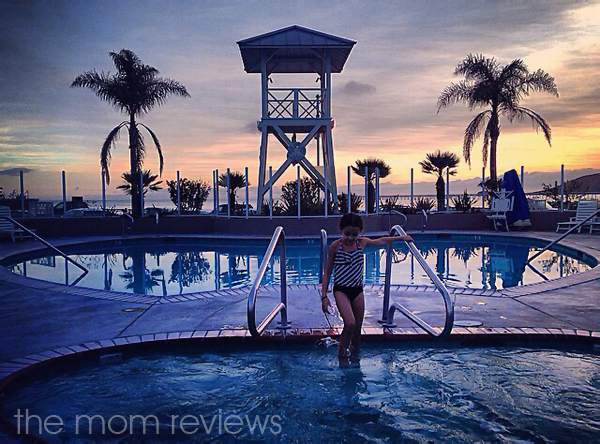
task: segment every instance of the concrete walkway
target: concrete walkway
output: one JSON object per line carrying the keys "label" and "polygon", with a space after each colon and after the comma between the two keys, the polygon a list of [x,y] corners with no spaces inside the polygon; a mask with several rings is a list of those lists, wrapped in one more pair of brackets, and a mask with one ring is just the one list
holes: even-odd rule
{"label": "concrete walkway", "polygon": [[[252,341],[247,330],[246,312],[248,288],[205,292],[163,297],[138,295],[64,286],[18,276],[2,268],[0,276],[0,379],[9,377],[14,372],[52,357],[125,344],[186,338],[201,338],[205,340],[224,338],[241,338]],[[600,336],[600,266],[580,274],[555,280],[497,291],[455,288],[450,291],[455,299],[455,321],[482,325],[468,328],[455,326],[453,336],[460,338],[484,335],[585,337],[596,341]],[[265,337],[314,338],[338,334],[342,324],[337,316],[322,314],[319,285],[288,285],[289,313],[293,328],[284,334],[272,323]],[[377,322],[382,316],[383,285],[366,285],[366,315],[362,333],[370,337],[429,337],[401,314],[396,314],[397,328],[384,330]],[[392,299],[401,303],[436,327],[442,327],[445,319],[442,299],[433,286],[392,286]],[[564,243],[600,258],[600,235],[573,234]],[[260,289],[257,306],[257,320],[263,319],[279,299],[280,287],[266,286]],[[39,247],[37,242],[28,241],[14,244],[0,243],[0,257]],[[517,233],[521,236],[550,239],[557,238],[556,233]],[[56,243],[69,243],[75,239],[63,239]]]}

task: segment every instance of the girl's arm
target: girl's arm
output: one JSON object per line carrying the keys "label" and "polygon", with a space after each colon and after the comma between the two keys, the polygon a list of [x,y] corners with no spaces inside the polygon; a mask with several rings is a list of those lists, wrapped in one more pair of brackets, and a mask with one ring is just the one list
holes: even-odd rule
{"label": "girl's arm", "polygon": [[329,288],[329,282],[333,268],[334,261],[336,253],[339,247],[339,240],[336,240],[330,245],[327,256],[324,268],[322,279],[321,299],[323,311],[327,313],[328,308],[331,304],[327,296],[328,286]]}
{"label": "girl's arm", "polygon": [[408,241],[413,241],[412,237],[408,235],[405,236],[401,235],[396,236],[389,236],[381,237],[377,239],[372,239],[365,237],[359,237],[358,240],[362,248],[369,246],[379,246],[394,242],[399,240]]}

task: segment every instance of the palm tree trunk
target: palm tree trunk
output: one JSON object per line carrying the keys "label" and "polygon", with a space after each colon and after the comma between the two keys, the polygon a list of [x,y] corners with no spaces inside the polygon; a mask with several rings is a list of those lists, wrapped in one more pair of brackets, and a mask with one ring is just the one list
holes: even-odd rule
{"label": "palm tree trunk", "polygon": [[145,253],[135,250],[130,253],[130,257],[132,258],[132,263],[133,289],[134,293],[141,294],[146,294],[146,270]]}
{"label": "palm tree trunk", "polygon": [[228,203],[230,210],[230,214],[235,215],[236,207],[236,194],[234,188],[230,189],[229,197],[229,201]]}
{"label": "palm tree trunk", "polygon": [[139,172],[137,167],[138,161],[137,156],[138,154],[136,145],[137,137],[137,128],[134,115],[130,115],[129,132],[130,165],[130,171],[132,180],[131,187],[131,201],[132,215],[135,217],[141,216],[142,212],[139,194]]}
{"label": "palm tree trunk", "polygon": [[491,121],[492,127],[490,133],[490,151],[489,155],[490,165],[490,178],[493,187],[497,182],[497,166],[496,162],[497,152],[497,144],[500,133],[498,112],[496,106],[492,106],[492,112]]}
{"label": "palm tree trunk", "polygon": [[445,183],[442,177],[443,176],[438,176],[438,178],[436,182],[436,189],[437,205],[438,211],[444,211],[445,209]]}
{"label": "palm tree trunk", "polygon": [[371,180],[369,180],[368,183],[368,213],[373,214],[371,213],[375,213],[375,210],[377,202],[375,202],[376,198],[375,193],[375,188]]}
{"label": "palm tree trunk", "polygon": [[490,175],[491,183],[496,185],[497,181],[497,167],[496,160],[497,146],[498,134],[491,138],[490,149]]}

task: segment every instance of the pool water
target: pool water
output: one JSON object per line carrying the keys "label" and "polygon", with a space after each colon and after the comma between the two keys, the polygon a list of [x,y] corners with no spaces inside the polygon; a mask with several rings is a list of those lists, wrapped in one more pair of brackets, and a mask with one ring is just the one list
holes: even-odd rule
{"label": "pool water", "polygon": [[[207,241],[192,243],[144,243],[140,245],[116,247],[96,247],[92,250],[68,254],[70,257],[87,268],[90,272],[80,279],[81,270],[65,261],[61,256],[43,256],[8,265],[9,269],[18,274],[63,284],[72,284],[75,280],[80,286],[113,291],[121,291],[160,296],[247,286],[253,283],[268,244],[266,240],[212,242]],[[416,244],[430,266],[448,286],[490,289],[499,289],[557,278],[581,272],[590,268],[590,263],[556,251],[547,251],[529,265],[525,265],[526,259],[541,247],[498,241],[466,241],[416,238]],[[287,283],[317,283],[319,279],[319,243],[313,240],[287,242]],[[396,242],[393,253],[392,284],[431,284],[430,280],[409,252],[405,244]],[[365,283],[383,283],[385,278],[385,249],[370,248],[365,250]],[[279,256],[275,253],[262,283],[279,283]]]}
{"label": "pool water", "polygon": [[[43,435],[53,442],[111,439],[133,442],[145,440],[186,442],[256,440],[271,442],[398,442],[407,440],[457,442],[485,441],[558,442],[598,442],[600,438],[600,356],[583,352],[517,348],[394,348],[367,342],[359,360],[348,367],[339,367],[334,346],[314,345],[275,350],[151,354],[126,357],[111,354],[104,364],[70,369],[9,394],[3,401],[2,409],[5,416],[17,425],[16,412],[45,419],[56,414],[51,423],[62,422],[60,433]],[[40,423],[29,421],[33,431]],[[58,426],[52,426],[50,433],[58,432]]]}

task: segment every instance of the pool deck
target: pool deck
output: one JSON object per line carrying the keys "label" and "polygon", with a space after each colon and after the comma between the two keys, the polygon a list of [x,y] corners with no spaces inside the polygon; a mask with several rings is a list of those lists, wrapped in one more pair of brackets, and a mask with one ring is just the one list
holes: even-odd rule
{"label": "pool deck", "polygon": [[[0,385],[20,370],[58,356],[84,351],[112,350],[131,344],[182,339],[254,341],[247,329],[246,313],[249,288],[211,291],[164,297],[113,292],[60,285],[19,276],[0,267]],[[450,293],[455,299],[455,322],[482,323],[479,327],[454,327],[451,337],[460,341],[481,338],[539,338],[563,340],[575,339],[600,343],[600,266],[578,275],[496,291],[460,288],[451,288]],[[278,330],[274,321],[259,340],[310,340],[340,334],[342,323],[338,317],[321,313],[320,286],[313,284],[288,285],[289,317],[291,330]],[[428,340],[429,336],[400,314],[396,315],[397,328],[382,328],[378,322],[382,314],[383,285],[366,285],[365,290],[366,315],[362,333],[368,338]],[[442,299],[433,286],[412,286],[392,283],[391,299],[400,302],[434,326],[442,327],[445,319]],[[600,235],[572,234],[562,243],[582,250],[600,259]],[[265,286],[260,289],[256,311],[259,321],[269,312],[279,298],[279,286]],[[9,242],[0,243],[0,258],[21,251],[40,248],[38,241],[29,240],[13,244]],[[559,236],[554,232],[524,232],[511,235],[546,239],[550,241]],[[83,240],[79,238],[62,238],[56,241],[56,246]]]}

